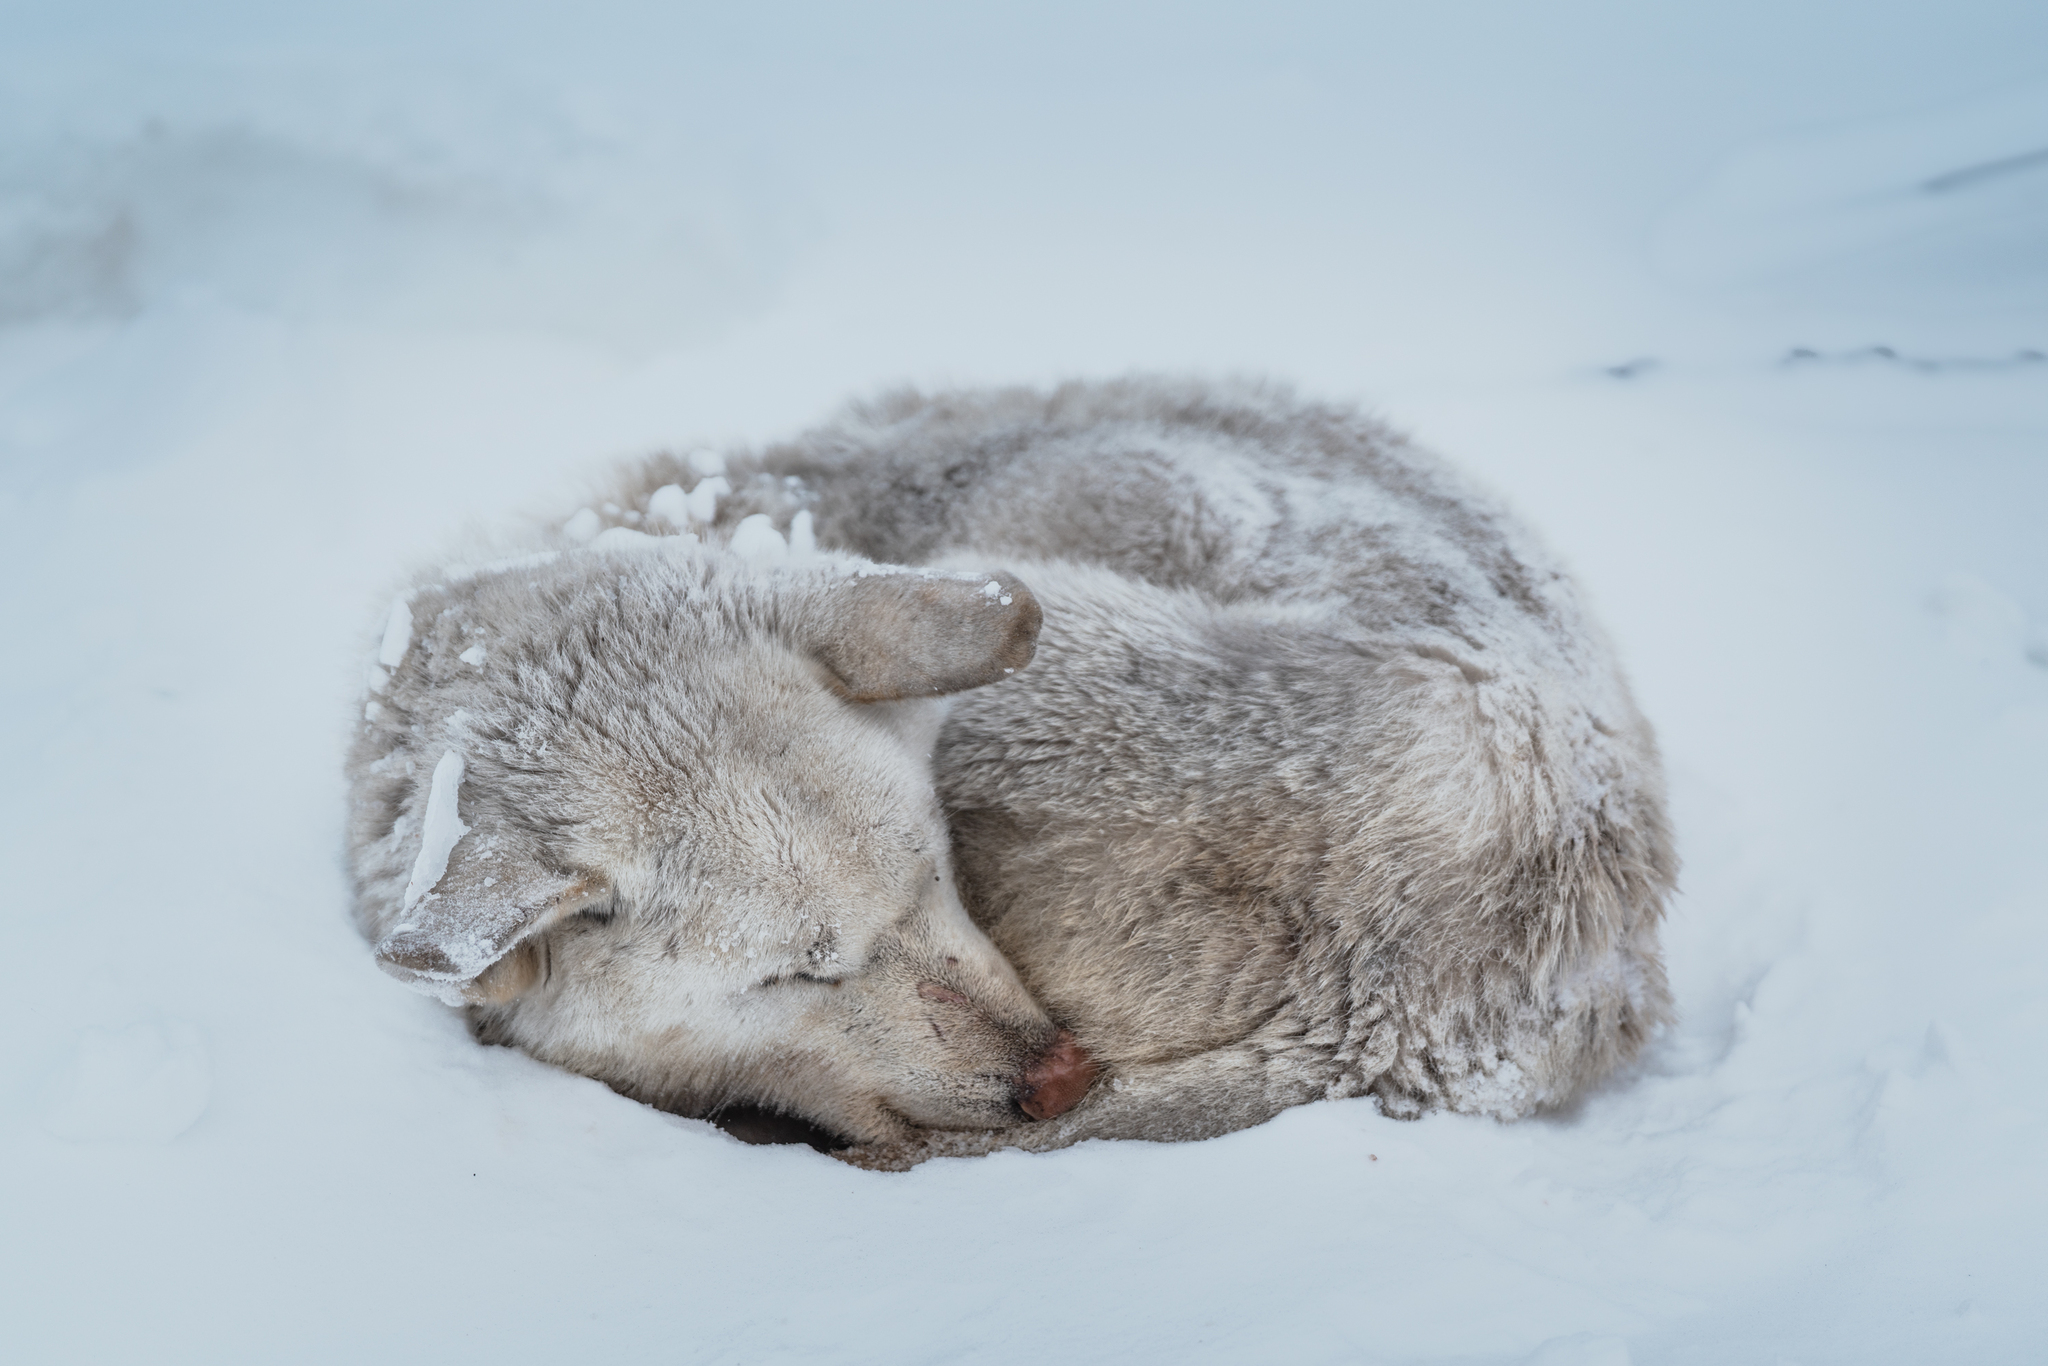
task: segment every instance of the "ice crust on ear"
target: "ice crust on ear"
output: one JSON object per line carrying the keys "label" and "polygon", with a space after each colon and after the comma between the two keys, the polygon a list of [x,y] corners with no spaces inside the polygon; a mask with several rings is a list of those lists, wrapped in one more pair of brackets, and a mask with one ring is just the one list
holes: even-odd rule
{"label": "ice crust on ear", "polygon": [[[446,871],[408,906],[375,948],[376,963],[387,973],[451,1005],[476,999],[476,980],[527,939],[609,894],[601,879],[547,869],[527,841],[485,824],[482,830],[466,828],[448,852]],[[423,860],[435,851],[423,847]]]}
{"label": "ice crust on ear", "polygon": [[459,794],[465,770],[465,761],[460,751],[452,747],[446,751],[434,770],[422,828],[421,847],[403,895],[402,910],[409,913],[444,878],[453,849],[470,830],[459,817]]}
{"label": "ice crust on ear", "polygon": [[846,578],[822,594],[810,627],[812,651],[850,701],[869,702],[942,695],[997,682],[1030,663],[1043,616],[1035,598],[1021,582],[1008,574],[966,575],[910,571]]}

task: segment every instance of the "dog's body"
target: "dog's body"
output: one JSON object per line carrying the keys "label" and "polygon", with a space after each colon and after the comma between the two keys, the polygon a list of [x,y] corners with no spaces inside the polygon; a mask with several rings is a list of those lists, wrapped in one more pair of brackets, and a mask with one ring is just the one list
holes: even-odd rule
{"label": "dog's body", "polygon": [[[1568,580],[1525,532],[1436,464],[1371,422],[1265,390],[1135,382],[1054,391],[889,398],[791,444],[732,459],[715,533],[758,543],[767,523],[886,565],[999,564],[1031,588],[1045,615],[1032,666],[951,700],[931,754],[962,902],[1039,1004],[1091,1054],[1107,1080],[1028,1126],[940,1113],[944,1136],[858,1123],[781,1085],[751,1095],[844,1132],[877,1166],[1007,1144],[1052,1147],[1090,1137],[1194,1138],[1234,1130],[1311,1099],[1369,1094],[1398,1116],[1435,1106],[1512,1118],[1563,1101],[1634,1054],[1670,1009],[1655,933],[1675,873],[1654,743]],[[663,1100],[669,1093],[617,1074],[620,1052],[551,1046],[560,1014],[528,992],[478,1006],[480,1030]],[[676,523],[690,473],[661,457],[626,479],[596,525]],[[358,809],[357,848],[385,847],[383,882],[363,881],[366,930],[386,938],[397,866],[420,841],[391,834],[406,794]],[[690,777],[695,817],[747,796],[708,750]],[[1011,1002],[1010,1076],[1052,1047],[1043,1018]],[[633,1013],[597,991],[569,1011],[584,1022]],[[1062,1062],[1054,1090],[1079,1094],[1093,1070]],[[371,740],[356,762],[392,766],[388,740]],[[746,1094],[744,1061],[728,1065],[723,1098]]]}

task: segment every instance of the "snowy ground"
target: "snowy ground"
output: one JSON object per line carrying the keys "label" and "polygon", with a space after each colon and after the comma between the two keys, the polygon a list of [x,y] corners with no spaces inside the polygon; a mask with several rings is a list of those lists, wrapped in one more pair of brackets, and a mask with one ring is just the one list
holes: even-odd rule
{"label": "snowy ground", "polygon": [[[2022,1362],[2048,1342],[2048,1193],[2036,1131],[2048,1104],[2048,364],[2020,353],[2048,346],[2048,7],[2024,4],[1728,4],[1259,7],[1256,19],[1188,7],[747,9],[747,19],[603,3],[557,21],[503,6],[378,5],[284,20],[274,6],[0,5],[0,688],[11,969],[0,1007],[0,1315],[11,1361],[757,1361]],[[471,524],[561,503],[591,464],[687,439],[778,436],[879,383],[1034,381],[1136,368],[1263,372],[1376,407],[1508,494],[1580,568],[1664,737],[1688,873],[1666,942],[1684,1019],[1637,1074],[1543,1121],[1382,1120],[1365,1101],[1318,1105],[1198,1146],[1104,1145],[868,1175],[804,1150],[749,1148],[508,1052],[474,1047],[454,1017],[378,974],[343,920],[338,757],[386,590],[403,564]]]}

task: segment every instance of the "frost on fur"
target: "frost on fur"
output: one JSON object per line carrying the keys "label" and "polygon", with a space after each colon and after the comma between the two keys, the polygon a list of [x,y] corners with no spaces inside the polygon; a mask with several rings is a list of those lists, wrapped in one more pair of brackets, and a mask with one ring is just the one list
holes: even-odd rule
{"label": "frost on fur", "polygon": [[[1309,1099],[1368,1096],[1394,1116],[1445,1108],[1509,1119],[1562,1103],[1632,1059],[1671,1012],[1656,933],[1676,872],[1654,739],[1569,577],[1516,519],[1385,426],[1272,388],[1148,380],[1032,391],[889,395],[764,451],[647,459],[515,554],[425,575],[390,618],[351,768],[359,915],[387,970],[471,1007],[476,1030],[690,1114],[744,1101],[802,1116],[858,1142],[873,1166],[1001,1146],[1054,1147],[1089,1137],[1194,1138],[1245,1126]],[[1039,1084],[1079,1101],[1031,1124],[1020,1106]]]}
{"label": "frost on fur", "polygon": [[460,753],[452,748],[443,755],[433,773],[421,835],[421,848],[402,898],[401,911],[410,912],[423,897],[429,894],[445,873],[450,855],[456,844],[470,829],[460,821],[457,807],[465,764]]}

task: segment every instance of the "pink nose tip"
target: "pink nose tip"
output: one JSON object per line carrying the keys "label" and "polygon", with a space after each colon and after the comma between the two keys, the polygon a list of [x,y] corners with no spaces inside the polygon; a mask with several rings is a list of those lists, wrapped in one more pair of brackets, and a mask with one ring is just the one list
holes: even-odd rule
{"label": "pink nose tip", "polygon": [[1050,1049],[1028,1067],[1022,1077],[1023,1092],[1018,1101],[1021,1109],[1034,1120],[1047,1120],[1066,1112],[1084,1095],[1097,1076],[1097,1066],[1071,1033],[1061,1029]]}

